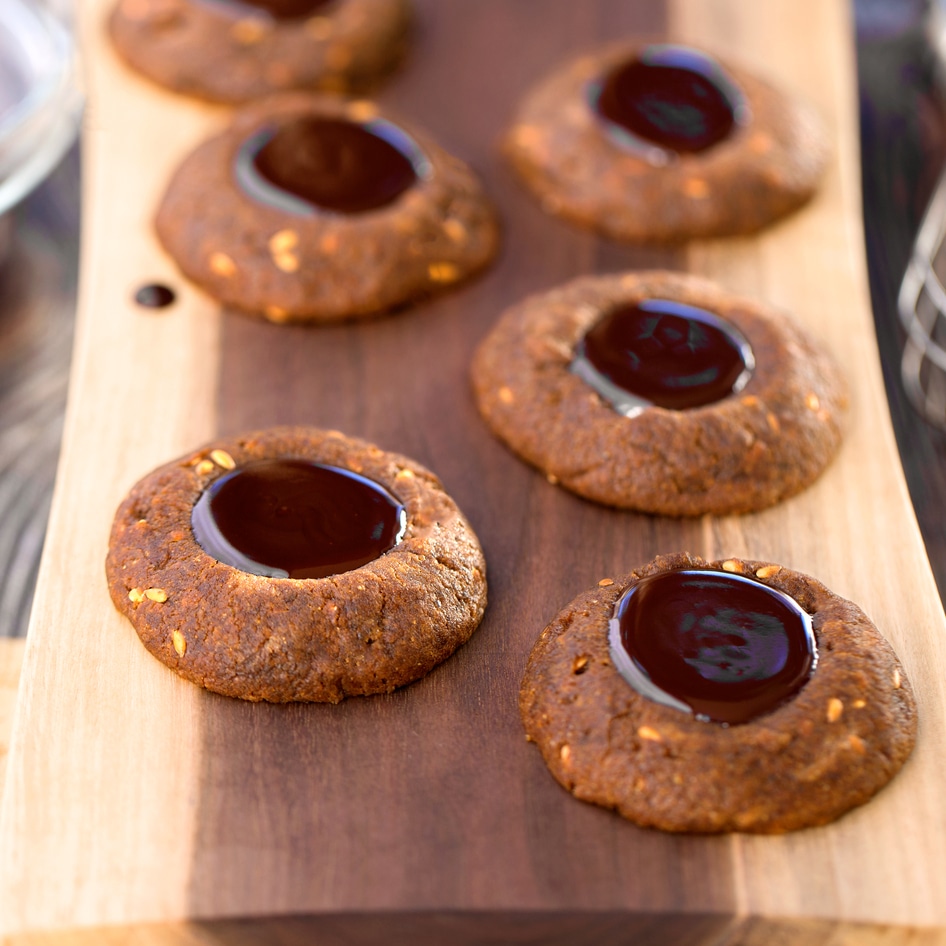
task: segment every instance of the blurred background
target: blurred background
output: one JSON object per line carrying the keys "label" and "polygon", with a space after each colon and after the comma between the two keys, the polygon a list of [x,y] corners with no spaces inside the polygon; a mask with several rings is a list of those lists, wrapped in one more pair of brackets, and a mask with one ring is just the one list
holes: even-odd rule
{"label": "blurred background", "polygon": [[75,144],[82,103],[69,3],[61,0],[0,0],[0,636],[24,635],[43,539],[59,447],[73,331],[78,256],[79,184],[78,152]]}

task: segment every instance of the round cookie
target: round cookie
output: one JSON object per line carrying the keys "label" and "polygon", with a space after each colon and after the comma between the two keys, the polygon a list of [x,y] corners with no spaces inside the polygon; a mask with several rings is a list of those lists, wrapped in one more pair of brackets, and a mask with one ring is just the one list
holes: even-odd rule
{"label": "round cookie", "polygon": [[118,0],[107,22],[113,45],[126,62],[141,74],[171,90],[212,101],[237,104],[291,88],[345,92],[365,89],[392,70],[404,57],[410,26],[409,0]]}
{"label": "round cookie", "polygon": [[[545,210],[619,240],[664,242],[752,233],[801,206],[814,194],[829,155],[827,132],[811,108],[786,96],[762,80],[730,63],[722,64],[689,47],[623,44],[577,59],[545,78],[525,97],[504,140],[504,154]],[[688,88],[690,81],[647,86],[647,98],[624,108],[638,118],[625,127],[612,120],[616,109],[604,107],[620,96],[610,92],[622,69],[654,61],[656,75],[687,65],[704,87],[696,89],[706,99],[711,91],[729,105],[733,124],[719,140],[699,138],[718,118],[692,119],[701,99],[677,100]],[[620,88],[625,97],[648,81],[635,74]]]}
{"label": "round cookie", "polygon": [[[912,750],[916,732],[916,709],[911,687],[892,648],[860,609],[805,575],[770,563],[734,560],[707,563],[686,553],[659,557],[645,566],[578,596],[547,627],[532,650],[520,690],[520,712],[529,739],[537,744],[553,776],[577,798],[615,810],[638,825],[676,832],[715,833],[734,831],[776,833],[824,824],[868,800],[896,774]],[[609,647],[609,625],[619,600],[642,580],[678,569],[715,569],[750,578],[795,600],[809,614],[818,648],[817,666],[795,696],[768,713],[736,726],[710,722],[642,695],[617,672]]]}
{"label": "round cookie", "polygon": [[[743,513],[763,509],[803,489],[815,480],[834,456],[841,440],[843,415],[847,405],[846,386],[833,360],[786,314],[737,296],[705,280],[685,274],[656,271],[580,278],[546,293],[532,296],[506,312],[479,346],[471,370],[475,399],[486,424],[520,457],[545,472],[550,480],[588,499],[611,506],[673,516]],[[656,301],[706,310],[737,330],[750,346],[755,365],[741,390],[714,402],[683,410],[650,405],[625,416],[571,368],[585,335],[613,309]]]}
{"label": "round cookie", "polygon": [[199,146],[182,163],[169,183],[155,218],[158,237],[186,276],[223,303],[277,321],[329,321],[377,314],[457,284],[489,264],[499,244],[496,214],[472,171],[422,133],[384,119],[371,103],[291,92],[244,108],[228,130]]}
{"label": "round cookie", "polygon": [[[334,431],[286,426],[216,441],[154,471],[137,483],[119,506],[112,528],[106,566],[109,589],[115,606],[131,621],[148,651],[183,677],[218,693],[249,700],[337,702],[348,696],[389,692],[424,676],[468,639],[481,621],[486,602],[485,562],[474,531],[434,475],[413,461]],[[387,551],[357,567],[324,577],[292,578],[252,574],[209,555],[195,538],[194,508],[214,483],[273,459],[324,465],[364,477],[404,507],[403,536]],[[320,531],[322,519],[305,529]],[[327,529],[331,539],[339,529]]]}

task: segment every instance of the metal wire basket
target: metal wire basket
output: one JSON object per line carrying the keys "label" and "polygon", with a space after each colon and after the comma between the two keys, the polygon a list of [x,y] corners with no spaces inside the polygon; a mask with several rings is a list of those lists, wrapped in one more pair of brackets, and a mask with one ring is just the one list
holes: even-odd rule
{"label": "metal wire basket", "polygon": [[[944,167],[925,212],[900,288],[898,299],[898,314],[907,334],[901,362],[902,385],[912,405],[933,426],[946,431],[946,246],[946,169]],[[926,0],[925,36],[934,54],[936,84],[942,93],[946,93],[946,0]]]}
{"label": "metal wire basket", "polygon": [[906,393],[914,407],[928,422],[941,429],[946,429],[946,246],[946,171],[940,177],[924,216],[901,285],[898,300],[899,316],[907,334],[901,362],[902,382]]}

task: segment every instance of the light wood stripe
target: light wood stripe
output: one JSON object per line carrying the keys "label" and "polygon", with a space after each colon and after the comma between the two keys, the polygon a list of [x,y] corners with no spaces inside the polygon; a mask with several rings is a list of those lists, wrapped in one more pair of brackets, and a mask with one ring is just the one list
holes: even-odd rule
{"label": "light wood stripe", "polygon": [[[894,645],[916,686],[921,712],[921,735],[917,750],[901,776],[874,801],[830,828],[774,839],[738,837],[732,841],[743,864],[741,900],[746,912],[764,915],[817,915],[882,922],[941,924],[946,920],[946,873],[929,865],[946,865],[946,815],[936,785],[946,744],[946,685],[941,670],[946,659],[943,611],[908,497],[889,418],[872,321],[863,248],[858,147],[856,73],[852,44],[836,40],[854,35],[847,3],[798,4],[790,0],[751,5],[732,0],[676,0],[670,5],[674,33],[735,57],[815,103],[835,131],[836,157],[815,206],[752,240],[693,246],[688,267],[792,312],[834,351],[852,384],[851,428],[840,456],[816,488],[779,508],[757,516],[715,522],[716,542],[731,553],[771,558],[810,573],[864,608]],[[805,37],[801,43],[779,42],[779,36]]]}

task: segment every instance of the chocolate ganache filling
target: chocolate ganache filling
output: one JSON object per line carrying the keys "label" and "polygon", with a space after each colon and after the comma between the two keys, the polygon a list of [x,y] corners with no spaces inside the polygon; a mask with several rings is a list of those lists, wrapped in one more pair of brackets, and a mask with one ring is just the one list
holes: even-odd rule
{"label": "chocolate ganache filling", "polygon": [[736,126],[748,121],[748,108],[741,93],[713,59],[693,49],[669,45],[655,45],[646,48],[636,57],[619,64],[590,88],[590,100],[593,108],[621,145],[642,152],[644,157],[658,164],[666,163],[670,155],[702,152],[730,136]]}
{"label": "chocolate ganache filling", "polygon": [[299,459],[268,459],[251,462],[214,481],[201,495],[192,512],[193,535],[204,550],[219,561],[252,574],[287,578],[320,578],[355,569],[379,557],[399,543],[406,528],[406,509],[385,487],[368,478],[348,470]]}
{"label": "chocolate ganache filling", "polygon": [[654,701],[685,711],[707,720],[725,724],[743,724],[769,712],[791,699],[807,682],[817,663],[817,650],[810,618],[794,599],[754,579],[716,570],[687,569],[660,573],[642,579],[618,600],[610,626],[609,641],[611,655],[619,672],[633,688]]}
{"label": "chocolate ganache filling", "polygon": [[749,380],[755,361],[748,342],[738,329],[710,311],[670,300],[648,299],[641,302],[620,306],[606,313],[586,334],[577,346],[571,369],[621,413],[632,417],[648,406],[678,409],[694,408],[718,401],[741,390]]}
{"label": "chocolate ganache filling", "polygon": [[357,214],[382,208],[392,203],[418,180],[430,176],[430,165],[414,141],[395,125],[379,118],[362,123],[339,118],[305,115],[260,130],[244,142],[237,155],[234,172],[241,187],[255,199],[289,212],[307,214],[320,210],[346,214]]}

